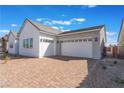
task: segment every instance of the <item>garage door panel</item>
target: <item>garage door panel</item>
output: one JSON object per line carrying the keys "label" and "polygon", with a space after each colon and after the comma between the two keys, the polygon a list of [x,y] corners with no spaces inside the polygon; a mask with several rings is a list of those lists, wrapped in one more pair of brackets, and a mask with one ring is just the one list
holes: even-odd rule
{"label": "garage door panel", "polygon": [[72,42],[68,42],[66,43],[62,43],[61,46],[61,55],[64,56],[70,56],[79,57],[83,57],[92,58],[92,42],[74,42],[70,43]]}

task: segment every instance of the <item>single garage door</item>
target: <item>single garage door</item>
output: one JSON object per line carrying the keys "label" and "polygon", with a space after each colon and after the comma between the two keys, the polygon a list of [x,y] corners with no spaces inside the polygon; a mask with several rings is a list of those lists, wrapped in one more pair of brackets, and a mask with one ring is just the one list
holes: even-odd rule
{"label": "single garage door", "polygon": [[62,56],[66,56],[81,57],[92,58],[92,39],[79,39],[77,40],[64,40],[66,41],[63,40],[61,44],[61,54]]}

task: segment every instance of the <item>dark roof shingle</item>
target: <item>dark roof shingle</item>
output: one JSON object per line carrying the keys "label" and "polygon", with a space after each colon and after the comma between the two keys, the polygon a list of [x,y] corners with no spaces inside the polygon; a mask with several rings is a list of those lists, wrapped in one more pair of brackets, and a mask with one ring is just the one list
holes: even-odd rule
{"label": "dark roof shingle", "polygon": [[28,19],[27,20],[41,31],[43,31],[41,30],[45,31],[49,33],[56,34],[56,35],[60,33],[61,33],[61,31],[48,26],[43,25],[37,22],[32,21]]}
{"label": "dark roof shingle", "polygon": [[103,25],[98,25],[100,26],[96,26],[85,28],[74,30],[64,32],[60,33],[60,35],[63,34],[72,33],[77,32],[88,31],[95,30],[99,30],[105,26]]}

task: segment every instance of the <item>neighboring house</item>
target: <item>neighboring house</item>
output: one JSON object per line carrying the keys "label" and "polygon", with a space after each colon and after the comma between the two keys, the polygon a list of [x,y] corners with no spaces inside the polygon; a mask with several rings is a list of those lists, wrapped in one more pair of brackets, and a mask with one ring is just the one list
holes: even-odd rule
{"label": "neighboring house", "polygon": [[2,38],[0,38],[0,54],[2,51]]}
{"label": "neighboring house", "polygon": [[2,51],[7,52],[8,52],[8,34],[6,34],[6,35],[2,37]]}
{"label": "neighboring house", "polygon": [[124,58],[124,21],[123,19],[121,26],[118,38],[118,56]]}
{"label": "neighboring house", "polygon": [[107,46],[106,49],[106,56],[108,57],[112,57],[117,58],[118,54],[117,51],[118,53],[117,46],[115,45],[109,45],[111,46]]}
{"label": "neighboring house", "polygon": [[104,53],[104,44],[106,41],[106,34],[104,25],[91,27],[83,29],[75,30],[66,32],[62,32],[58,30],[48,27],[36,22],[34,22],[28,19],[26,19],[23,24],[20,30],[19,35],[19,55],[35,57],[39,57],[40,58],[46,56],[57,56],[55,55],[64,56],[83,57],[89,58],[98,59],[102,58]]}
{"label": "neighboring house", "polygon": [[18,54],[19,52],[19,47],[18,43],[19,45],[18,40],[18,35],[16,31],[10,31],[8,37],[9,38],[8,41],[8,45],[9,45],[8,49],[8,53],[11,54]]}
{"label": "neighboring house", "polygon": [[2,38],[0,38],[0,47],[2,47]]}

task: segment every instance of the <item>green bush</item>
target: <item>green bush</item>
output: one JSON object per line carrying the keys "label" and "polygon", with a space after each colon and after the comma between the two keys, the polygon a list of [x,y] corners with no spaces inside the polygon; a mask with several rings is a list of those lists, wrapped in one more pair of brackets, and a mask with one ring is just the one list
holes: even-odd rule
{"label": "green bush", "polygon": [[124,80],[119,78],[118,78],[114,81],[118,84],[124,84]]}

